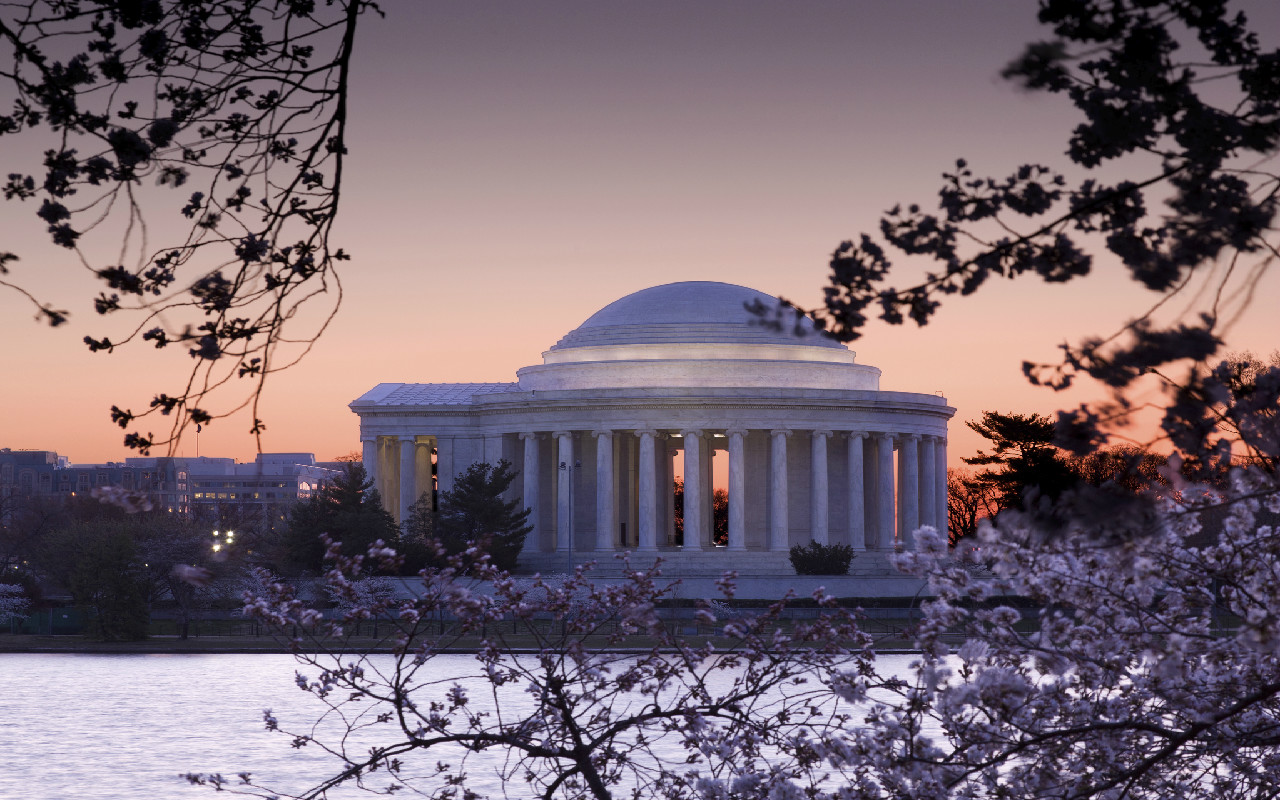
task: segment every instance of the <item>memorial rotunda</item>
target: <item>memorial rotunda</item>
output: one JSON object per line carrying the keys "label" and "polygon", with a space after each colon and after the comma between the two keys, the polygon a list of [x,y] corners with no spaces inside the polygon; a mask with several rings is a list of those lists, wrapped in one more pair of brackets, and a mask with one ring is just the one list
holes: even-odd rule
{"label": "memorial rotunda", "polygon": [[[777,299],[749,288],[717,282],[682,282],[637,291],[604,307],[546,351],[542,363],[522,368],[510,383],[382,383],[349,405],[359,415],[364,464],[392,514],[402,520],[422,492],[450,490],[454,477],[474,462],[507,459],[520,474],[510,491],[530,509],[533,528],[520,558],[521,571],[564,572],[573,564],[595,559],[607,571],[619,551],[630,550],[637,560],[661,554],[676,573],[713,575],[732,568],[745,575],[793,574],[786,557],[792,544],[848,543],[859,552],[854,571],[869,574],[887,566],[885,556],[923,524],[946,528],[946,427],[954,411],[941,396],[879,390],[880,369],[855,362],[855,353],[801,319],[798,330],[770,328],[746,308],[755,301],[774,308]],[[728,537],[721,545],[712,540],[713,458],[727,459]],[[673,481],[678,472],[685,477],[683,541],[676,540]]]}

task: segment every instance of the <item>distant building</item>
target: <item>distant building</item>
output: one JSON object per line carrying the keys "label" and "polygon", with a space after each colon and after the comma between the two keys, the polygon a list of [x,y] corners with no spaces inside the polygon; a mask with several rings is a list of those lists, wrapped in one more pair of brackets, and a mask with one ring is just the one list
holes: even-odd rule
{"label": "distant building", "polygon": [[67,497],[90,494],[95,487],[116,486],[150,495],[158,508],[186,516],[221,516],[227,513],[280,516],[294,502],[310,497],[314,491],[341,472],[341,463],[316,461],[312,453],[260,453],[253,462],[239,463],[230,458],[192,457],[130,457],[121,462],[97,464],[74,464],[54,451],[14,450],[0,448],[0,497]]}
{"label": "distant building", "polygon": [[99,464],[71,464],[68,458],[53,451],[16,451],[0,448],[0,497],[70,497],[79,494],[88,494],[96,487],[115,486],[150,494],[158,506],[176,513],[190,513],[189,462],[217,461],[210,459],[186,459],[170,457],[127,459],[123,462],[110,462]]}
{"label": "distant building", "polygon": [[210,463],[191,467],[187,473],[192,514],[214,518],[231,516],[243,519],[261,517],[271,525],[283,521],[290,507],[298,501],[308,498],[323,485],[331,481],[342,471],[343,464],[333,462],[316,462],[312,453],[270,453],[258,455],[252,463],[236,463],[229,459],[207,459]]}

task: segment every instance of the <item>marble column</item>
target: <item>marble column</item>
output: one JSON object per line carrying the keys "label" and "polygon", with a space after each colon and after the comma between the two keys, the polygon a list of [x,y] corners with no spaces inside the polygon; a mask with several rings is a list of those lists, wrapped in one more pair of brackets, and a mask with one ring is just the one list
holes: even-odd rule
{"label": "marble column", "polygon": [[937,528],[936,517],[936,505],[934,501],[934,492],[936,488],[936,479],[934,461],[935,450],[932,436],[921,436],[919,444],[920,473],[919,482],[919,508],[920,524]]}
{"label": "marble column", "polygon": [[701,543],[704,548],[713,548],[714,524],[714,484],[713,463],[715,452],[715,438],[705,434],[702,438],[703,467],[702,476],[702,516],[704,535],[701,539]]}
{"label": "marble column", "polygon": [[532,433],[522,433],[519,437],[525,441],[525,474],[521,476],[524,481],[524,493],[520,501],[525,508],[529,508],[529,525],[535,526],[525,538],[525,550],[539,550],[540,536],[544,526],[538,525],[538,434]]}
{"label": "marble column", "polygon": [[414,494],[416,503],[425,493],[429,503],[433,503],[434,499],[433,463],[432,462],[433,444],[431,440],[419,437],[415,450],[415,470],[416,476]]}
{"label": "marble column", "polygon": [[399,500],[398,521],[402,526],[407,522],[409,514],[409,508],[416,500],[415,492],[416,486],[416,436],[400,436],[399,441],[399,473],[400,485],[398,489]]}
{"label": "marble column", "polygon": [[826,430],[812,431],[811,442],[811,531],[812,540],[823,545],[829,544],[829,510],[828,441],[832,435],[832,431]]}
{"label": "marble column", "polygon": [[362,461],[366,474],[366,478],[372,483],[375,488],[379,486],[378,449],[377,436],[362,437]]}
{"label": "marble column", "polygon": [[919,435],[902,435],[899,440],[899,485],[898,494],[899,540],[904,550],[911,550],[913,546],[913,533],[919,525],[919,462],[918,455]]}
{"label": "marble column", "polygon": [[877,500],[878,522],[877,538],[881,547],[891,545],[895,539],[894,521],[895,517],[894,467],[893,452],[893,437],[887,433],[877,435]]}
{"label": "marble column", "polygon": [[935,475],[936,485],[934,498],[935,506],[935,515],[939,532],[944,538],[948,537],[949,510],[948,502],[947,459],[947,441],[945,437],[938,437],[935,442]]}
{"label": "marble column", "polygon": [[397,487],[390,485],[394,470],[389,451],[395,437],[381,436],[377,438],[377,459],[378,465],[376,470],[377,480],[374,485],[379,492],[388,511],[393,513]]}
{"label": "marble column", "polygon": [[659,461],[657,485],[659,487],[660,501],[659,505],[662,511],[662,516],[658,526],[658,541],[669,546],[675,546],[675,498],[674,494],[675,464],[678,451],[658,441],[655,445],[655,451],[659,454]]}
{"label": "marble column", "polygon": [[558,431],[553,433],[557,443],[557,463],[556,536],[555,551],[568,554],[572,546],[573,525],[572,482],[574,462],[573,447],[573,437],[571,432]]}
{"label": "marble column", "polygon": [[776,552],[784,552],[790,549],[788,502],[787,451],[787,439],[791,434],[791,430],[771,430],[770,472],[770,523],[769,550]]}
{"label": "marble column", "polygon": [[674,545],[675,537],[674,521],[675,517],[674,494],[675,467],[676,455],[672,450],[667,434],[659,432],[655,434],[655,489],[656,493],[655,508],[655,539],[660,548],[665,544]]}
{"label": "marble column", "polygon": [[855,551],[866,551],[865,510],[864,452],[863,441],[866,434],[859,432],[849,433],[847,460],[847,474],[848,540]]}
{"label": "marble column", "polygon": [[657,550],[656,504],[657,500],[657,465],[655,457],[655,440],[656,432],[652,430],[639,430],[638,483],[638,541],[637,552],[652,552]]}
{"label": "marble column", "polygon": [[704,475],[701,430],[685,430],[681,432],[684,442],[684,495],[683,510],[684,526],[683,547],[687,550],[702,550],[705,539],[705,530],[703,494]]}
{"label": "marble column", "polygon": [[728,471],[728,550],[733,551],[745,551],[745,431],[738,429],[732,429],[727,432],[729,460]]}
{"label": "marble column", "polygon": [[442,493],[452,490],[457,471],[454,462],[455,441],[453,437],[437,436],[437,476],[438,490]]}
{"label": "marble column", "polygon": [[613,433],[608,430],[595,431],[597,447],[596,461],[596,551],[614,551],[615,531],[617,527],[616,517],[613,445]]}

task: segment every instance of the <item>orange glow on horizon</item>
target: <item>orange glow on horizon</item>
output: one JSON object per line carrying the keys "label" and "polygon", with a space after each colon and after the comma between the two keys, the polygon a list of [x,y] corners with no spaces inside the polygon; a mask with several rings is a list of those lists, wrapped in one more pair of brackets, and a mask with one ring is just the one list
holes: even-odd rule
{"label": "orange glow on horizon", "polygon": [[[311,452],[324,461],[359,450],[358,419],[345,406],[379,382],[515,381],[515,373],[602,306],[635,290],[678,280],[726,280],[813,306],[820,302],[830,253],[840,241],[875,229],[884,210],[900,202],[933,203],[943,172],[964,156],[977,173],[1005,174],[1023,163],[1058,163],[1074,118],[1060,99],[1024,94],[997,77],[1019,43],[1041,38],[1033,5],[1017,0],[970,4],[910,0],[889,4],[664,3],[548,6],[486,1],[466,4],[395,4],[385,21],[369,15],[356,50],[347,181],[336,243],[355,256],[343,273],[344,308],[304,362],[271,378],[263,401],[266,452]],[[1100,262],[1091,278],[1049,286],[1032,277],[992,283],[970,298],[952,297],[928,327],[873,325],[851,346],[859,361],[882,368],[882,389],[943,394],[956,409],[948,452],[952,468],[982,445],[963,423],[989,410],[1045,414],[1104,394],[1088,384],[1061,395],[1026,384],[1021,360],[1055,361],[1059,343],[1114,331],[1153,300],[1112,263]],[[188,355],[130,346],[110,355],[88,353],[81,338],[104,333],[90,302],[101,288],[67,251],[49,244],[32,204],[4,204],[5,248],[23,256],[7,277],[74,315],[63,329],[40,328],[24,298],[0,286],[0,367],[5,375],[0,447],[54,450],[81,464],[129,457],[108,415],[112,404],[143,410],[157,392],[176,393]],[[184,438],[174,454],[254,458],[250,414],[242,410]],[[1280,296],[1280,279],[1271,273],[1256,287],[1254,309],[1233,328],[1228,348],[1268,354],[1280,340],[1264,299]],[[1280,5],[1256,3],[1259,31],[1280,31]],[[39,157],[39,144],[16,138],[5,155]],[[159,242],[172,209],[153,209],[150,236]],[[93,256],[114,259],[119,242],[100,242]],[[1152,422],[1144,421],[1133,438],[1151,439]],[[142,425],[161,434],[165,417]]]}

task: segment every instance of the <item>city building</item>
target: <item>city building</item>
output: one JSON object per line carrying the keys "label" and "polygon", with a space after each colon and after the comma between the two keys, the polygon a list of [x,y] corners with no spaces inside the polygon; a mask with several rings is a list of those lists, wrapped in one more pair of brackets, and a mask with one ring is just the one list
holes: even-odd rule
{"label": "city building", "polygon": [[[521,570],[562,571],[570,564],[597,558],[607,570],[611,555],[627,549],[640,556],[663,555],[679,574],[716,574],[728,568],[759,575],[792,573],[786,557],[792,544],[847,543],[860,553],[854,568],[866,575],[888,574],[887,553],[907,544],[921,523],[946,528],[946,429],[954,410],[938,395],[881,391],[879,368],[856,362],[855,353],[818,330],[805,317],[781,326],[766,325],[748,307],[776,308],[778,299],[748,288],[715,282],[685,282],[644,289],[607,305],[543,353],[542,363],[520,369],[513,383],[381,383],[349,405],[360,418],[364,462],[389,509],[400,520],[423,492],[450,490],[454,476],[475,462],[509,460],[521,474],[511,492],[533,510]],[[728,542],[718,547],[711,537],[713,474],[725,474],[729,508]],[[675,537],[672,483],[677,472],[685,477],[684,536]]]}
{"label": "city building", "polygon": [[75,464],[53,451],[18,451],[0,448],[0,497],[67,497],[90,494],[94,488],[112,486],[149,495],[156,506],[171,513],[217,518],[232,513],[242,516],[264,516],[278,520],[294,502],[311,496],[315,490],[338,475],[342,464],[316,461],[312,453],[260,453],[253,462],[239,463],[230,458],[200,457],[129,457],[122,461],[97,464]]}

